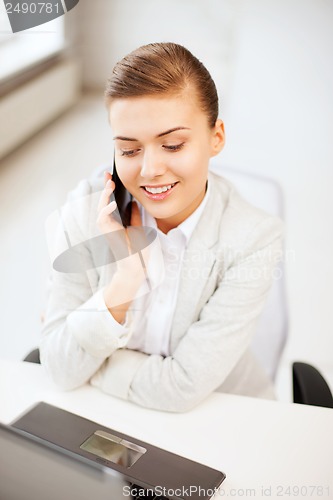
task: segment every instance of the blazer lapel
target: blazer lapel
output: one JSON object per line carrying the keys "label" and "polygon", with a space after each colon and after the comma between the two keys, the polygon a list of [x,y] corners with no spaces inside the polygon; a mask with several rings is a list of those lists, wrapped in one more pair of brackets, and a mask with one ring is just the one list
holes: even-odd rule
{"label": "blazer lapel", "polygon": [[192,323],[194,313],[210,274],[215,261],[221,216],[224,208],[224,203],[220,192],[218,192],[211,173],[210,172],[208,178],[211,185],[211,192],[205,208],[191,237],[187,248],[184,254],[181,270],[176,309],[174,315],[170,338],[170,351],[173,352],[182,337]]}

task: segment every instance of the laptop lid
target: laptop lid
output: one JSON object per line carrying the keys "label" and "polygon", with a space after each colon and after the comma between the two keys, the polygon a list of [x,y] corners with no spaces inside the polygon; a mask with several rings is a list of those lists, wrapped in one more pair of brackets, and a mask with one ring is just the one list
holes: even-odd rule
{"label": "laptop lid", "polygon": [[125,498],[123,492],[129,488],[130,482],[125,479],[123,475],[107,469],[102,465],[89,462],[81,457],[74,457],[65,450],[60,450],[51,444],[17,429],[0,424],[0,498],[7,500],[57,500],[61,499],[82,500],[105,500]]}
{"label": "laptop lid", "polygon": [[[52,500],[51,492],[55,493],[53,498],[90,499],[99,500],[110,499],[137,498],[130,494],[131,484],[143,487],[169,498],[210,499],[225,477],[223,473],[156,447],[45,403],[39,403],[13,423],[11,428],[1,426],[0,435],[1,456],[0,461],[0,498],[29,499],[47,498]],[[2,488],[6,494],[2,496]]]}

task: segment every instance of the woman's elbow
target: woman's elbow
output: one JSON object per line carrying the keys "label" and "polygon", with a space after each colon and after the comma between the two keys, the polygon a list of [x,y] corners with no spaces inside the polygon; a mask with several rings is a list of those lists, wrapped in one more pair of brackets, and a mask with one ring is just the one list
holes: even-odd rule
{"label": "woman's elbow", "polygon": [[65,391],[70,391],[76,389],[81,386],[84,385],[85,381],[83,381],[79,378],[77,373],[73,373],[63,364],[62,366],[57,363],[55,359],[51,359],[40,349],[40,362],[43,367],[44,371],[51,382],[56,385],[58,389]]}

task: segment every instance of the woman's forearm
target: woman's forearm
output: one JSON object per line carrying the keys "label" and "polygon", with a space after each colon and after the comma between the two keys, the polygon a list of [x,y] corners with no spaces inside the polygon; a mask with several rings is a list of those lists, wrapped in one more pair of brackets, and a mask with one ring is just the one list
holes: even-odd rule
{"label": "woman's forearm", "polygon": [[[145,274],[140,262],[133,268],[123,269],[115,274],[109,284],[104,289],[103,295],[106,307],[107,307],[110,313],[117,322],[121,324],[125,321],[126,314],[141,285],[145,280]],[[129,258],[137,260],[138,256],[133,255]]]}

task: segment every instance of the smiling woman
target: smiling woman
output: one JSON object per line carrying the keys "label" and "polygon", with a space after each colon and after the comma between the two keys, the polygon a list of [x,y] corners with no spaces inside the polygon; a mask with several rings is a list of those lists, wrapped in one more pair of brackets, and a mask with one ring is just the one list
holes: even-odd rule
{"label": "smiling woman", "polygon": [[[109,117],[115,136],[116,167],[118,174],[124,185],[156,220],[158,228],[165,233],[181,224],[202,202],[206,189],[209,159],[220,151],[224,144],[223,121],[217,119],[213,128],[209,126],[207,115],[200,107],[199,102],[192,96],[195,90],[188,87],[179,95],[130,97],[114,99],[109,105]],[[162,187],[165,193],[155,192]],[[165,188],[173,184],[169,191]]]}
{"label": "smiling woman", "polygon": [[[68,241],[79,242],[77,260],[84,263],[85,273],[64,273],[52,271],[47,309],[40,348],[42,362],[53,379],[64,388],[71,389],[88,382],[108,393],[151,408],[172,411],[185,411],[197,404],[214,390],[267,398],[274,398],[272,383],[248,348],[271,284],[276,257],[280,255],[282,225],[280,219],[271,216],[247,203],[227,180],[209,171],[209,160],[223,149],[225,138],[223,121],[218,118],[218,101],[215,85],[205,66],[185,48],[174,43],[157,43],[140,47],[117,63],[106,86],[105,99],[115,144],[115,171],[104,173],[104,181],[84,180],[70,196],[60,219]],[[114,200],[120,189],[126,190],[133,200],[130,224],[125,230],[116,216],[117,206]],[[106,255],[126,249],[127,257],[110,266],[108,259],[102,267],[91,238],[97,234],[105,236]],[[146,228],[155,230],[157,245],[141,253]],[[59,240],[64,241],[60,231]]]}

